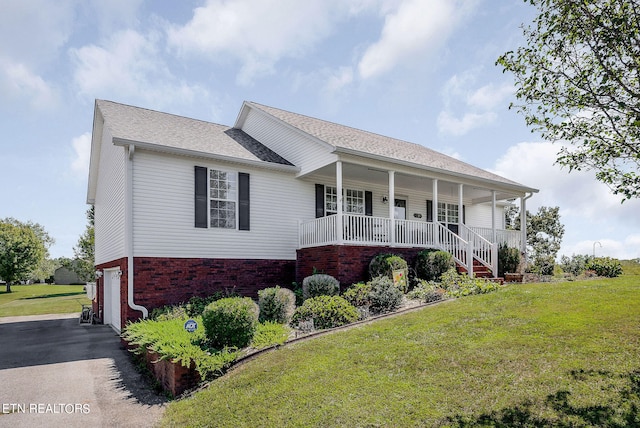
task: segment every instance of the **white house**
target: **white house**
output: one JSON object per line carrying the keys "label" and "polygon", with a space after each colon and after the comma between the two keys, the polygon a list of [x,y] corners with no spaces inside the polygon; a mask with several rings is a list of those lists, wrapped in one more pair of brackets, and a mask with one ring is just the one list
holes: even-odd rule
{"label": "white house", "polygon": [[363,279],[370,259],[380,252],[396,252],[411,260],[422,248],[440,248],[451,252],[460,266],[473,273],[480,266],[494,274],[497,270],[497,242],[523,248],[524,231],[504,231],[503,207],[518,199],[524,214],[532,189],[419,145],[251,102],[244,102],[233,127],[225,126],[98,99],[95,104],[87,203],[95,205],[95,249],[98,289],[94,310],[118,331],[126,320],[144,316],[154,307],[185,301],[195,295],[203,296],[227,288],[252,296],[261,288],[276,285],[289,286],[317,269],[335,275],[344,285]]}

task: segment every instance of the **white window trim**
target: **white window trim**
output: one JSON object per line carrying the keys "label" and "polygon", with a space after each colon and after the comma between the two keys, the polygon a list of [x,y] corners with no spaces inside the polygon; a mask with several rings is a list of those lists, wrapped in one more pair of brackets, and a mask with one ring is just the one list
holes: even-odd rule
{"label": "white window trim", "polygon": [[[239,172],[220,168],[207,168],[207,201],[208,205],[207,214],[207,224],[209,229],[226,230],[238,230],[239,214],[239,204],[238,173]],[[223,173],[232,174],[235,178],[235,199],[224,199],[214,198],[218,201],[223,201],[234,202],[234,227],[226,227],[212,226],[211,221],[212,200],[215,200],[212,198],[211,175],[211,171],[225,172]]]}
{"label": "white window trim", "polygon": [[[366,206],[365,195],[365,191],[361,189],[343,188],[343,213],[347,214],[360,215],[365,215]],[[348,204],[347,203],[347,196],[346,196],[348,192],[358,192],[362,195],[357,199],[360,199],[362,203],[360,209],[361,207],[361,212],[357,212],[347,211]],[[329,195],[327,191],[329,188],[333,189],[337,196],[337,190],[336,186],[325,185],[324,200],[325,214],[330,215],[337,214],[337,206],[335,210],[328,210],[327,198]]]}

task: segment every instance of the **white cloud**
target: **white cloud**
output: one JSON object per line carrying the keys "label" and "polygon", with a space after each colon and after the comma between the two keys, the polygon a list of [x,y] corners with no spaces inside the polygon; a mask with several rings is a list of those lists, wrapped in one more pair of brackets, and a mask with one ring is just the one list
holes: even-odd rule
{"label": "white cloud", "polygon": [[[474,129],[490,125],[496,122],[498,116],[494,109],[504,104],[505,99],[513,94],[513,85],[506,83],[498,84],[490,83],[474,89],[477,77],[481,70],[468,70],[462,73],[453,75],[446,83],[443,88],[442,93],[444,108],[438,115],[437,126],[440,133],[447,135],[459,136],[464,135]],[[462,111],[456,115],[454,111]]]}
{"label": "white cloud", "polygon": [[90,45],[69,51],[75,65],[74,79],[81,93],[92,98],[106,97],[110,98],[141,99],[147,105],[157,108],[161,108],[176,102],[189,102],[197,94],[206,94],[206,90],[179,80],[173,76],[159,52],[159,38],[157,34],[144,35],[132,30],[126,30],[114,34],[100,46]]}
{"label": "white cloud", "polygon": [[71,168],[81,179],[85,180],[88,176],[91,146],[91,133],[87,132],[77,137],[73,138],[71,144],[74,151],[74,158],[71,164]]}
{"label": "white cloud", "polygon": [[447,111],[443,111],[438,115],[437,122],[438,131],[450,135],[459,136],[467,134],[471,130],[479,127],[488,125],[496,120],[497,116],[494,112],[474,113],[466,113],[460,118],[455,117]]}
{"label": "white cloud", "polygon": [[13,63],[25,64],[28,68],[47,63],[57,57],[58,52],[68,40],[73,29],[74,9],[74,0],[63,0],[52,2],[48,0],[31,0],[29,1],[8,1],[2,2],[2,11],[0,15],[0,50],[1,56]]}
{"label": "white cloud", "polygon": [[563,254],[569,257],[573,255],[591,255],[612,257],[622,260],[636,259],[640,257],[640,234],[632,234],[621,240],[617,240],[606,238],[580,241],[572,245],[563,247]]}
{"label": "white cloud", "polygon": [[205,6],[196,8],[192,19],[183,26],[171,26],[168,31],[168,43],[182,54],[195,56],[217,62],[223,62],[228,59],[239,60],[242,64],[237,80],[242,84],[250,84],[257,76],[273,73],[275,64],[282,58],[298,56],[329,34],[336,18],[359,10],[367,5],[361,2],[350,6],[337,1],[311,0],[301,2],[297,0],[239,0],[231,2],[222,0],[208,0]]}
{"label": "white cloud", "polygon": [[18,100],[27,100],[31,106],[36,109],[46,109],[51,107],[55,104],[56,98],[55,90],[40,76],[36,74],[25,65],[23,64],[0,60],[0,99],[13,103]]}
{"label": "white cloud", "polygon": [[601,242],[603,250],[601,254],[627,258],[640,256],[640,211],[640,199],[630,200],[621,204],[621,198],[611,193],[607,186],[595,180],[593,171],[574,171],[570,173],[558,165],[554,165],[560,145],[546,142],[523,142],[509,148],[505,154],[497,160],[493,172],[539,190],[527,204],[527,209],[533,213],[541,206],[560,206],[561,223],[565,224],[565,241],[560,254],[591,254],[594,241]]}
{"label": "white cloud", "polygon": [[400,3],[398,7],[386,16],[380,39],[366,50],[358,66],[359,75],[365,79],[375,77],[394,69],[397,65],[407,61],[411,62],[415,56],[425,55],[425,53],[442,45],[475,6],[476,1],[433,0],[429,1],[419,0],[407,0]]}
{"label": "white cloud", "polygon": [[354,78],[353,73],[353,69],[350,67],[342,67],[338,69],[328,77],[327,82],[325,86],[325,91],[332,93],[335,93],[341,90],[346,86],[352,83]]}
{"label": "white cloud", "polygon": [[500,85],[489,84],[483,86],[469,94],[467,98],[467,104],[469,107],[473,107],[485,110],[490,110],[503,105],[505,99],[513,95],[514,91],[513,85],[508,83],[504,83]]}

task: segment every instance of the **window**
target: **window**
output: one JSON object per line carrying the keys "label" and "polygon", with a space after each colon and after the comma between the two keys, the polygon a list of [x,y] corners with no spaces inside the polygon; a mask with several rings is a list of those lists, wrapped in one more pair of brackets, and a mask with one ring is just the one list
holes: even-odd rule
{"label": "window", "polygon": [[236,173],[210,169],[210,226],[217,228],[229,228],[234,229],[236,226],[236,211],[237,189],[237,178]]}
{"label": "window", "polygon": [[[345,196],[343,208],[345,213],[360,214],[365,214],[365,192],[361,190],[343,189],[343,192]],[[337,191],[336,187],[329,186],[325,186],[325,210],[327,215],[333,214],[337,214]]]}
{"label": "window", "polygon": [[227,229],[250,230],[250,174],[243,172],[233,172],[198,166],[195,166],[194,209],[194,222],[196,228],[222,228]]}
{"label": "window", "polygon": [[457,204],[451,204],[442,202],[438,202],[438,222],[447,223],[459,223],[459,208]]}

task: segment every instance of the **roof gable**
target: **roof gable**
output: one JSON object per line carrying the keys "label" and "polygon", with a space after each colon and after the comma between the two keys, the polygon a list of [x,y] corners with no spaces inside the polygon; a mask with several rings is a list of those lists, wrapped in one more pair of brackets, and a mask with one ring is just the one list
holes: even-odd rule
{"label": "roof gable", "polygon": [[513,181],[428,148],[424,146],[323,120],[263,105],[253,102],[246,102],[252,107],[262,111],[299,130],[311,136],[332,146],[334,150],[348,152],[365,156],[372,156],[385,159],[391,162],[410,164],[417,167],[476,178],[480,178],[513,186],[525,187]]}
{"label": "roof gable", "polygon": [[241,130],[227,126],[147,109],[103,100],[96,100],[96,107],[101,112],[105,125],[110,131],[115,140],[128,141],[134,143],[142,143],[147,147],[159,150],[190,152],[194,154],[213,155],[244,161],[292,166],[287,160],[245,133]]}

